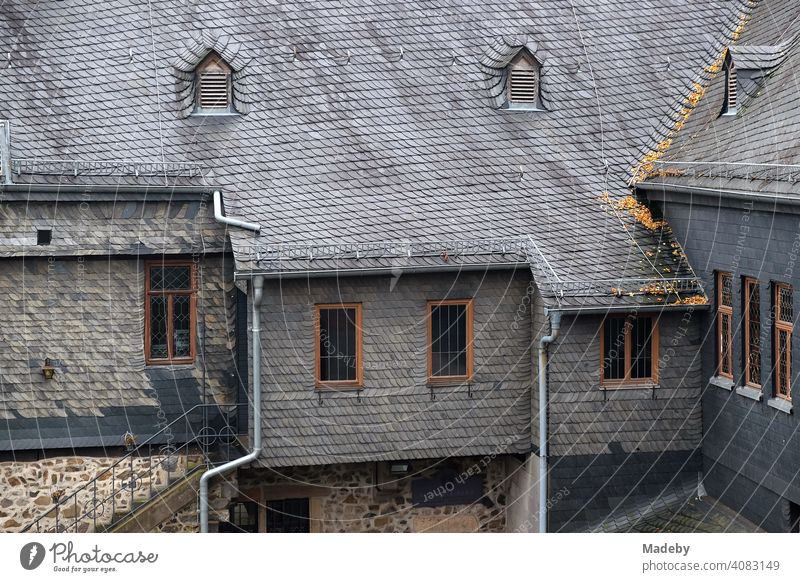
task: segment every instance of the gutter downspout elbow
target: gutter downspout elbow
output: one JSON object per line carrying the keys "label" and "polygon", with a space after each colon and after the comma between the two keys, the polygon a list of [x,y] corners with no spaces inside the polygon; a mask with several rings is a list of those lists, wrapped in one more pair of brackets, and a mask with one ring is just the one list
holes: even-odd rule
{"label": "gutter downspout elbow", "polygon": [[224,216],[222,209],[222,204],[221,193],[218,189],[213,192],[213,197],[214,217],[216,221],[224,224],[252,231],[259,233],[261,229],[260,225]]}
{"label": "gutter downspout elbow", "polygon": [[260,369],[261,357],[260,327],[264,277],[259,275],[254,277],[251,281],[251,288],[253,292],[252,305],[252,343],[253,393],[252,397],[253,417],[253,446],[251,452],[244,456],[207,471],[200,477],[199,489],[200,533],[208,533],[209,509],[209,482],[214,477],[257,460],[260,455],[262,446],[261,409],[261,373]]}
{"label": "gutter downspout elbow", "polygon": [[548,345],[558,337],[560,329],[561,313],[552,311],[549,315],[551,330],[551,334],[540,338],[538,355],[539,369],[539,406],[538,410],[539,416],[539,509],[538,529],[539,533],[547,533],[548,510],[547,505],[549,475],[548,473]]}

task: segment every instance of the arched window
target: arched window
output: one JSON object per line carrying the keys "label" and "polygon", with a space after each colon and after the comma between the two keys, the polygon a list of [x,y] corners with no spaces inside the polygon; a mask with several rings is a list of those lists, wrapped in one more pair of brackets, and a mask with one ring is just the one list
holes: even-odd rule
{"label": "arched window", "polygon": [[218,54],[211,52],[197,67],[195,71],[196,97],[196,111],[202,113],[211,113],[228,112],[233,110],[232,101],[232,85],[231,81],[232,69]]}
{"label": "arched window", "polygon": [[518,56],[513,59],[509,65],[507,85],[507,96],[509,107],[517,107],[537,109],[541,108],[540,89],[540,65],[536,59],[523,50]]}

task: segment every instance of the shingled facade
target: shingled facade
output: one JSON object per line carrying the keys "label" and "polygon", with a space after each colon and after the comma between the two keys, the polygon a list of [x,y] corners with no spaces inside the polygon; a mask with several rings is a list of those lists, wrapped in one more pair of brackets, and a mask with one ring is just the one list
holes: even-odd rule
{"label": "shingled facade", "polygon": [[[798,206],[797,157],[798,126],[795,121],[797,100],[792,86],[800,66],[799,9],[794,2],[773,1],[761,2],[741,35],[722,52],[704,97],[652,175],[637,188],[665,215],[714,299],[714,311],[703,316],[702,380],[704,485],[706,490],[769,531],[797,531],[800,503],[797,476],[798,425],[794,405],[799,350],[796,335],[792,333],[797,307]],[[725,111],[732,85],[737,92],[735,111]],[[731,62],[736,76],[731,79]]]}
{"label": "shingled facade", "polygon": [[[539,442],[539,341],[551,333],[547,413],[549,531],[584,530],[630,506],[698,481],[701,432],[699,348],[707,285],[696,275],[669,226],[632,195],[630,187],[666,149],[665,140],[698,101],[699,75],[740,32],[753,6],[743,0],[722,7],[694,2],[559,2],[542,5],[470,2],[432,8],[416,2],[304,4],[300,12],[265,3],[154,4],[147,19],[135,1],[113,0],[91,14],[59,3],[6,4],[2,22],[9,64],[0,73],[6,87],[0,110],[12,129],[4,153],[3,275],[11,288],[21,272],[37,286],[6,294],[11,329],[3,382],[9,449],[31,429],[30,451],[119,445],[124,432],[144,433],[160,403],[185,410],[198,401],[229,405],[260,384],[263,445],[258,461],[225,477],[230,489],[213,508],[212,528],[269,531],[536,531]],[[145,361],[145,261],[178,257],[200,264],[196,358],[166,368]],[[257,228],[224,227],[212,220],[208,196],[221,190],[226,214]],[[40,293],[54,262],[72,291]],[[53,380],[36,380],[46,357],[59,361]],[[261,328],[259,353],[246,336],[257,322]],[[49,245],[35,244],[45,225],[53,225]],[[75,425],[87,441],[49,441],[70,438]],[[263,284],[263,302],[255,306],[253,286]],[[261,363],[259,380],[248,374],[255,358]],[[45,331],[67,321],[63,336]],[[249,447],[255,427],[238,441]],[[106,340],[107,350],[83,348]]]}

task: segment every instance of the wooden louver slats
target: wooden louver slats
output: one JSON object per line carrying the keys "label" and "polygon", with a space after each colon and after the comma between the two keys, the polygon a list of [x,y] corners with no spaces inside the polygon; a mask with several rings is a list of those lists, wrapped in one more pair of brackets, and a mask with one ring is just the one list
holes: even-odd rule
{"label": "wooden louver slats", "polygon": [[735,66],[731,63],[728,69],[727,80],[727,110],[732,111],[736,109],[737,103],[737,78]]}
{"label": "wooden louver slats", "polygon": [[199,104],[201,109],[224,109],[229,107],[229,74],[224,71],[203,71],[199,76]]}
{"label": "wooden louver slats", "polygon": [[509,97],[511,102],[528,103],[536,104],[538,100],[538,74],[536,70],[517,68],[512,68],[510,72],[510,84]]}

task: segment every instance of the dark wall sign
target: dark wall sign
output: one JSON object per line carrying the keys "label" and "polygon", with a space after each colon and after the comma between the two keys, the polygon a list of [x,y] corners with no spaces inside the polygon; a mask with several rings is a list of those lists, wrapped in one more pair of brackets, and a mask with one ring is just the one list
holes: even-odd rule
{"label": "dark wall sign", "polygon": [[439,473],[431,478],[414,480],[411,484],[412,496],[412,501],[414,505],[425,507],[437,507],[451,505],[468,505],[479,501],[483,496],[483,480],[481,475],[471,475],[448,471]]}

